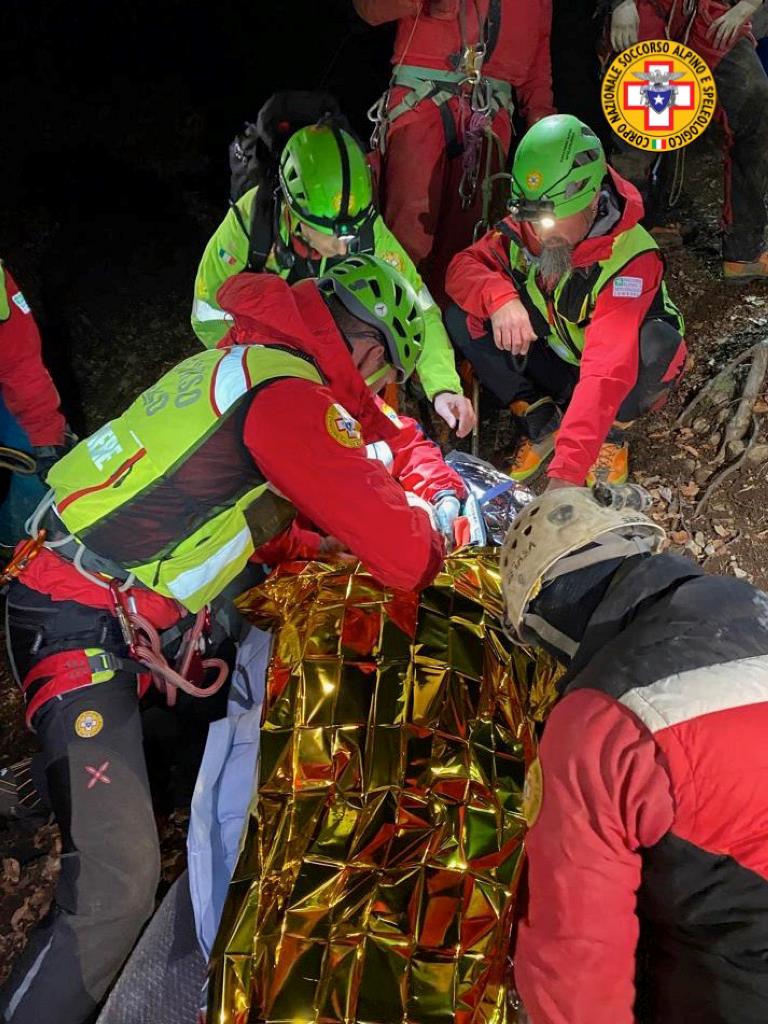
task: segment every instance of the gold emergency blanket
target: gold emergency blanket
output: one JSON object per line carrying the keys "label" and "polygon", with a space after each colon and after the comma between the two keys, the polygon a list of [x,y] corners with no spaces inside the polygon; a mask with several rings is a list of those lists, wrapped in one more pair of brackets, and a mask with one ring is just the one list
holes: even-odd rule
{"label": "gold emergency blanket", "polygon": [[523,820],[521,806],[525,768],[535,755],[534,722],[554,699],[554,673],[550,663],[541,668],[502,637],[497,548],[452,555],[436,582],[420,595],[387,592],[363,571],[315,564],[276,576],[247,596],[241,607],[257,625],[277,632],[268,677],[258,786],[212,962],[209,1024],[341,1022],[443,1024],[503,1024],[508,1018],[505,985],[509,941],[522,862]]}

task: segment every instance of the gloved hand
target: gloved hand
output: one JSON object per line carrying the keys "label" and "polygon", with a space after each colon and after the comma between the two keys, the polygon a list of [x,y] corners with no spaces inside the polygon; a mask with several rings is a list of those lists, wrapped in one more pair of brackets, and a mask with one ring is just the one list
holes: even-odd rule
{"label": "gloved hand", "polygon": [[453,548],[455,542],[454,533],[454,523],[460,514],[461,508],[460,502],[453,490],[439,492],[432,501],[437,528],[446,540],[446,546],[449,551]]}
{"label": "gloved hand", "polygon": [[433,506],[422,498],[409,491],[404,491],[406,499],[409,506],[422,509],[428,516],[433,529],[438,530],[435,511]]}
{"label": "gloved hand", "polygon": [[618,53],[633,45],[638,40],[639,28],[639,16],[635,0],[623,0],[614,10],[611,17],[610,32],[610,40],[613,50]]}
{"label": "gloved hand", "polygon": [[470,399],[463,395],[449,392],[441,392],[433,399],[433,406],[438,415],[452,428],[456,429],[457,436],[461,438],[467,436],[474,427],[476,420],[476,414]]}
{"label": "gloved hand", "polygon": [[733,44],[739,31],[761,5],[762,0],[741,0],[718,18],[714,20],[707,30],[707,37],[718,50],[728,50]]}

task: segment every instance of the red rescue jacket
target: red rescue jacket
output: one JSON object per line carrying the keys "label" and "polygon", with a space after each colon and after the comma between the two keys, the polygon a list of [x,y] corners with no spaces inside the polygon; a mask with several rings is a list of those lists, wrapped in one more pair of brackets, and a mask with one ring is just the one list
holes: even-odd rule
{"label": "red rescue jacket", "polygon": [[[611,288],[604,289],[597,298],[586,334],[578,381],[559,432],[554,456],[548,469],[549,476],[582,484],[623,402],[637,381],[639,358],[639,331],[663,277],[663,260],[658,250],[640,254],[626,265],[621,273],[642,279],[642,293],[635,298],[615,297]],[[504,304],[519,297],[515,285],[498,263],[509,264],[509,242],[499,230],[492,230],[472,246],[456,255],[450,264],[446,279],[446,292],[470,317],[470,329],[479,336],[485,331],[483,323]],[[582,241],[573,249],[572,260],[575,269],[589,266],[610,256],[615,238],[639,222],[643,214],[642,200],[636,188],[609,168],[612,181],[623,207],[620,219],[609,233]],[[526,241],[534,242],[527,227],[508,218],[506,223]]]}
{"label": "red rescue jacket", "polygon": [[225,347],[232,344],[265,343],[286,340],[286,325],[290,323],[290,335],[301,338],[301,349],[312,356],[334,395],[347,411],[359,421],[366,444],[385,440],[393,453],[392,475],[405,489],[430,502],[440,491],[453,490],[460,499],[466,495],[466,489],[460,476],[446,464],[438,447],[426,437],[418,422],[406,416],[397,416],[372,394],[359,372],[314,281],[305,279],[291,287],[274,275],[255,275],[241,274],[229,279],[219,290],[217,300],[234,319],[234,326],[217,347]]}
{"label": "red rescue jacket", "polygon": [[42,361],[40,334],[30,309],[6,266],[0,273],[0,288],[4,288],[7,294],[9,316],[0,321],[0,392],[6,405],[27,434],[32,446],[62,445],[64,441],[65,420],[59,409],[60,399],[54,384]]}
{"label": "red rescue jacket", "polygon": [[732,5],[715,0],[697,0],[696,9],[692,19],[683,10],[684,4],[678,0],[636,0],[639,17],[639,41],[668,38],[685,43],[709,64],[710,68],[716,67],[720,60],[738,40],[751,35],[751,24],[748,20],[739,30],[732,44],[723,50],[715,48],[706,33],[713,22],[729,10]]}
{"label": "red rescue jacket", "polygon": [[[353,0],[355,8],[362,18],[373,26],[398,19],[397,33],[392,62],[453,71],[449,56],[461,52],[461,30],[458,5],[464,4],[467,44],[475,44],[479,38],[478,11],[482,23],[487,17],[490,0],[424,0]],[[534,0],[528,3],[515,3],[511,0],[501,0],[501,25],[497,43],[483,70],[487,76],[510,82],[515,88],[522,114],[528,124],[554,112],[552,99],[550,45],[551,19],[551,0]]]}

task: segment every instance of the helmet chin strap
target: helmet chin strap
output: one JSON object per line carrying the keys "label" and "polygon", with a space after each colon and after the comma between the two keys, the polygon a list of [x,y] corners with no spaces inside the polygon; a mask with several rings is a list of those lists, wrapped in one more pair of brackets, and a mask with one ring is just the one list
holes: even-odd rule
{"label": "helmet chin strap", "polygon": [[375,393],[379,391],[381,387],[386,381],[385,379],[390,375],[392,368],[390,365],[385,363],[381,368],[365,378],[366,385]]}
{"label": "helmet chin strap", "polygon": [[[599,564],[608,561],[623,560],[631,557],[651,553],[655,543],[653,538],[625,538],[612,533],[602,538],[598,538],[591,547],[560,559],[542,578],[542,590],[559,578]],[[573,659],[580,645],[581,639],[575,640],[559,629],[540,615],[527,610],[521,625],[520,639],[525,642],[527,632],[550,648],[562,653],[568,660]]]}

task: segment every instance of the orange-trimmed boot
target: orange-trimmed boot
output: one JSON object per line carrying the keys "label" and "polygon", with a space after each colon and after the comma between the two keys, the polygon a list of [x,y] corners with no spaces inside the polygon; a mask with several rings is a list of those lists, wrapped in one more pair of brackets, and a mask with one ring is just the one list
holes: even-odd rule
{"label": "orange-trimmed boot", "polygon": [[723,277],[726,284],[744,284],[756,281],[768,281],[768,250],[765,250],[755,261],[749,262],[723,260]]}
{"label": "orange-trimmed boot", "polygon": [[521,400],[512,403],[510,408],[514,416],[522,420],[525,431],[529,436],[522,439],[513,457],[506,468],[507,474],[517,482],[530,481],[540,474],[553,455],[561,414],[551,398],[544,397],[531,404]]}
{"label": "orange-trimmed boot", "polygon": [[626,483],[628,479],[629,459],[629,446],[625,439],[616,431],[611,431],[606,441],[601,447],[596,461],[587,475],[586,484],[591,487],[598,483],[610,485],[620,485]]}

